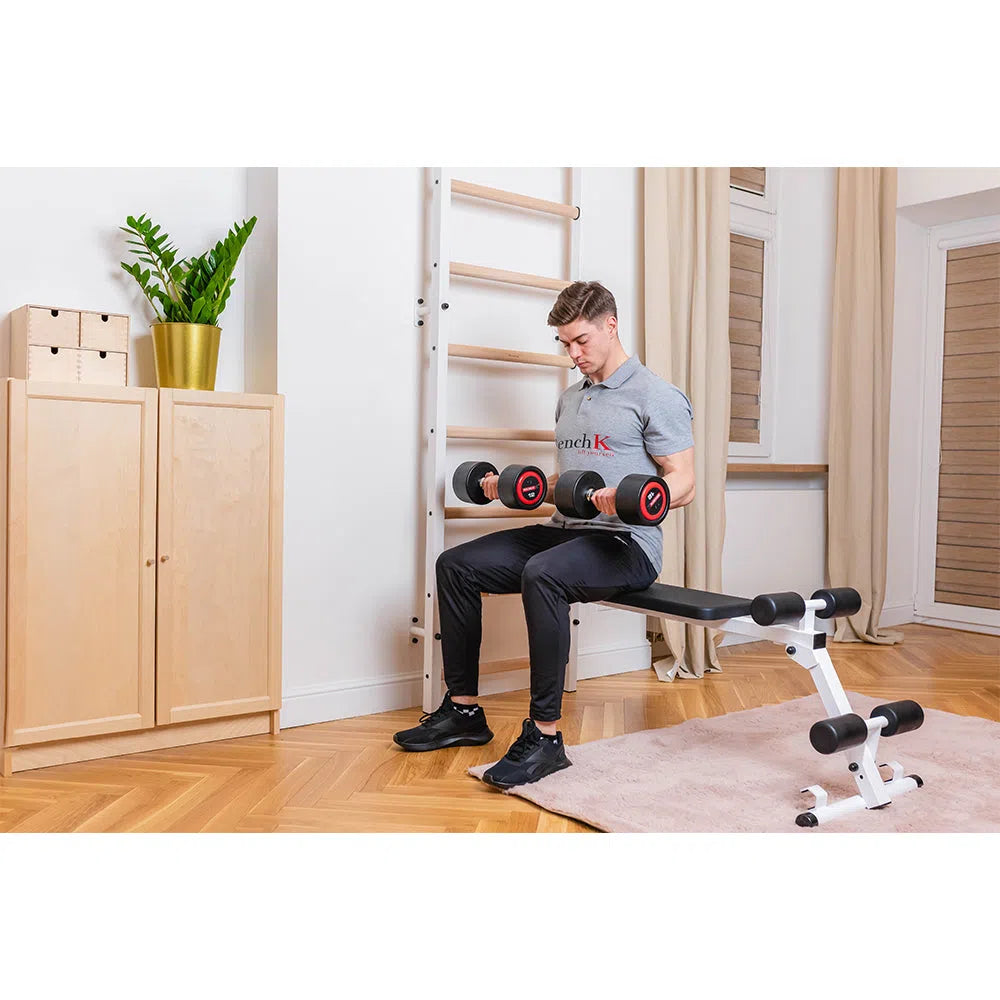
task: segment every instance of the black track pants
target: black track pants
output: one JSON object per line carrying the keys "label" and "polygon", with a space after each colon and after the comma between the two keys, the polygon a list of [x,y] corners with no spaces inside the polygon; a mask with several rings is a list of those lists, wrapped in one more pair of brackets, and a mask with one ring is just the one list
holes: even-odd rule
{"label": "black track pants", "polygon": [[534,525],[490,534],[445,550],[437,560],[436,569],[444,675],[450,695],[478,696],[479,659],[482,631],[482,593],[522,593],[529,643],[531,699],[530,718],[550,722],[560,719],[563,687],[570,646],[569,605],[610,599],[626,591],[645,589],[655,581],[657,575],[644,552],[629,534],[595,529],[569,529],[546,525]]}

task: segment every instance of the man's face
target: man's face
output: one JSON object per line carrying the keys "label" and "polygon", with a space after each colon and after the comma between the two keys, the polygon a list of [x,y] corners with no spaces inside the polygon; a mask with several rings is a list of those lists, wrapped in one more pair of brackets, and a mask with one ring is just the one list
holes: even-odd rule
{"label": "man's face", "polygon": [[592,374],[603,368],[609,356],[617,326],[617,319],[609,315],[592,321],[580,318],[567,325],[558,327],[558,335],[569,356],[582,374]]}

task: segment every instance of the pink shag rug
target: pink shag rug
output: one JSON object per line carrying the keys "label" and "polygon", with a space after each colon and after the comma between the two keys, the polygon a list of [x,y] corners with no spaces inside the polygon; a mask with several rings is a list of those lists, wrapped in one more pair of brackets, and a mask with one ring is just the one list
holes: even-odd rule
{"label": "pink shag rug", "polygon": [[[879,763],[898,759],[907,774],[920,775],[925,785],[900,797],[885,809],[860,811],[809,830],[795,826],[795,816],[815,803],[812,797],[798,792],[813,783],[825,787],[832,802],[857,793],[842,753],[824,757],[812,749],[807,735],[812,724],[827,716],[818,694],[788,702],[567,747],[573,766],[533,783],[509,791],[555,813],[574,818],[605,832],[993,832],[1000,830],[1000,723],[925,708],[925,722],[919,730],[879,741]],[[849,692],[852,709],[864,717],[884,701]],[[478,779],[490,764],[468,769]]]}

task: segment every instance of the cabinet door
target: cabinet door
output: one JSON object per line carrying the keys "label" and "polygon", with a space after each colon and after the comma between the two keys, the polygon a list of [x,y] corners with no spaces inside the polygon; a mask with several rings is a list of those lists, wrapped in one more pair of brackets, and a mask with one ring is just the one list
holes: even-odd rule
{"label": "cabinet door", "polygon": [[160,395],[157,622],[157,724],[164,724],[279,709],[280,703],[282,490],[283,486],[283,398],[278,396],[162,389]]}
{"label": "cabinet door", "polygon": [[12,746],[147,728],[154,724],[155,569],[157,400],[154,388],[79,387],[12,380],[8,381],[8,549],[7,744]]}

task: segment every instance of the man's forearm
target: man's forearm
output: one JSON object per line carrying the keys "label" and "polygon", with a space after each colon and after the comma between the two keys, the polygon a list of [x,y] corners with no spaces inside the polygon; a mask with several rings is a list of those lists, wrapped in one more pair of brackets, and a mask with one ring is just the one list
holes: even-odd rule
{"label": "man's forearm", "polygon": [[695,495],[695,486],[694,481],[678,472],[663,476],[669,488],[671,498],[670,509],[685,506],[691,503]]}

